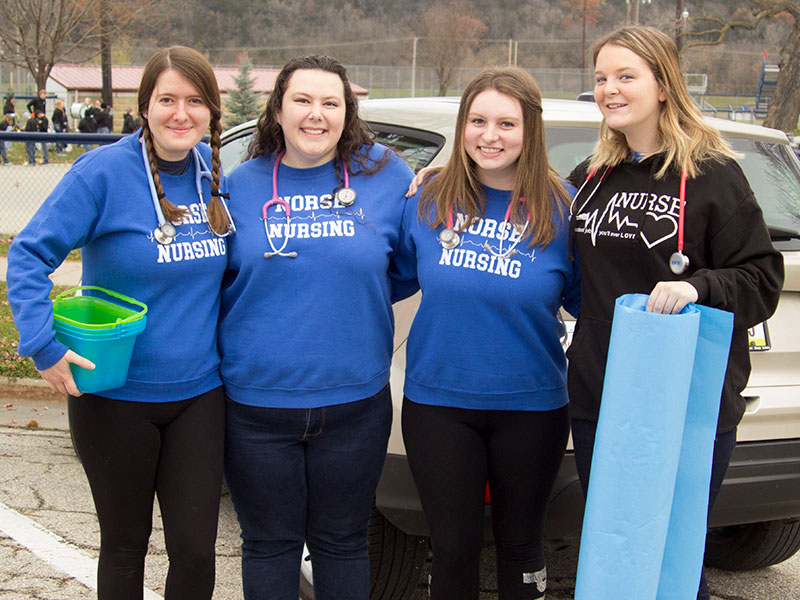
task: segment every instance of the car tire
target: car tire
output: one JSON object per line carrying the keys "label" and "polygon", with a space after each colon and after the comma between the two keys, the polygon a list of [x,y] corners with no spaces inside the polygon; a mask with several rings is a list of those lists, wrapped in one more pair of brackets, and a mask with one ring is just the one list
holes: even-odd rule
{"label": "car tire", "polygon": [[759,569],[785,561],[800,550],[800,520],[781,520],[715,528],[709,531],[706,544],[705,561],[706,566],[733,571]]}
{"label": "car tire", "polygon": [[[370,568],[370,600],[408,600],[413,594],[417,586],[422,569],[428,553],[428,538],[405,534],[388,521],[374,506],[370,516],[368,531]],[[305,551],[301,570],[300,595],[301,600],[314,600],[313,579],[307,554]]]}

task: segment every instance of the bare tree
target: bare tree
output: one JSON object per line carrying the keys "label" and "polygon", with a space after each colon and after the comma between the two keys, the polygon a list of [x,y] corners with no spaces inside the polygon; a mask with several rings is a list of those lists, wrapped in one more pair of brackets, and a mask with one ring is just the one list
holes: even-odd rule
{"label": "bare tree", "polygon": [[719,44],[724,40],[728,32],[736,28],[755,29],[763,20],[780,15],[785,16],[792,22],[793,28],[780,53],[780,70],[774,93],[770,101],[764,125],[786,131],[795,131],[800,117],[800,88],[797,84],[800,79],[800,2],[788,0],[751,0],[755,8],[739,20],[726,20],[708,16],[694,17],[689,20],[703,25],[683,34],[688,41],[684,45],[683,50],[693,47]]}
{"label": "bare tree", "polygon": [[0,47],[6,61],[30,71],[36,81],[37,89],[43,89],[54,64],[72,53],[83,45],[88,38],[95,35],[97,21],[95,13],[98,4],[92,0],[7,0],[0,4]]}
{"label": "bare tree", "polygon": [[436,74],[439,84],[439,96],[446,95],[455,72],[478,47],[480,38],[488,28],[476,15],[474,8],[469,4],[461,0],[454,0],[447,2],[436,2],[422,14],[421,35],[424,39],[423,52]]}
{"label": "bare tree", "polygon": [[43,89],[54,64],[69,59],[84,60],[99,53],[98,41],[102,30],[101,22],[106,19],[106,35],[110,38],[136,14],[150,4],[150,0],[118,0],[100,3],[95,0],[4,0],[0,5],[0,52],[4,61],[28,70],[33,75],[38,89]]}

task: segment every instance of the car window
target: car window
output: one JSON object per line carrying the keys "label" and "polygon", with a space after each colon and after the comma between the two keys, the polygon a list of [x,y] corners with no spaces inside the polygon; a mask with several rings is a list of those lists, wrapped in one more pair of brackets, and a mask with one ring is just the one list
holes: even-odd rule
{"label": "car window", "polygon": [[430,163],[439,152],[446,141],[441,135],[426,131],[400,127],[382,123],[371,122],[370,124],[376,135],[376,141],[394,150],[408,165],[415,173]]}
{"label": "car window", "polygon": [[545,131],[549,162],[562,178],[566,178],[574,168],[591,154],[598,134],[596,128],[585,128],[548,126]]}
{"label": "car window", "polygon": [[734,150],[743,156],[738,160],[763,211],[765,220],[768,225],[800,232],[800,164],[787,144],[782,144],[732,139],[731,142]]}
{"label": "car window", "polygon": [[[431,132],[381,123],[369,123],[375,133],[375,140],[395,151],[410,167],[415,172],[428,165],[439,152],[446,141],[444,136]],[[229,175],[243,160],[253,133],[253,129],[248,129],[234,137],[227,137],[220,151],[220,158],[225,174]]]}
{"label": "car window", "polygon": [[220,159],[224,174],[229,175],[243,160],[253,133],[254,129],[247,129],[239,135],[235,137],[227,137],[224,142],[220,150]]}

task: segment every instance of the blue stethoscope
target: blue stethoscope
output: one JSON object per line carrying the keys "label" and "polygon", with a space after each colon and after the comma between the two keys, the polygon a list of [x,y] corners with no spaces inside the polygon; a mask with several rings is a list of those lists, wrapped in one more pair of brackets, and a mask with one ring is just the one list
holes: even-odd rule
{"label": "blue stethoscope", "polygon": [[[268,259],[274,256],[283,256],[295,259],[298,255],[296,251],[285,252],[288,241],[291,221],[291,209],[289,204],[278,196],[277,185],[278,171],[281,160],[285,153],[285,149],[277,155],[273,168],[272,179],[272,198],[262,206],[262,215],[267,241],[271,251],[264,252],[264,258]],[[281,206],[285,212],[286,224],[286,233],[280,248],[276,248],[269,231],[268,220],[268,209],[275,205]],[[344,207],[349,207],[354,204],[356,197],[355,189],[349,187],[349,174],[346,164],[342,160],[344,182],[344,186],[335,192],[334,201]]]}
{"label": "blue stethoscope", "polygon": [[[142,154],[152,199],[159,225],[153,230],[153,235],[158,244],[168,245],[175,239],[176,229],[172,223],[167,222],[162,212],[152,173],[145,143],[140,139]],[[195,179],[196,189],[202,209],[207,213],[207,208],[203,199],[202,184],[203,177],[212,180],[212,174],[196,147],[191,149],[195,170]],[[222,198],[219,199],[226,213],[228,224],[224,233],[218,233],[209,225],[209,230],[218,237],[226,237],[236,231],[232,217],[227,206]]]}

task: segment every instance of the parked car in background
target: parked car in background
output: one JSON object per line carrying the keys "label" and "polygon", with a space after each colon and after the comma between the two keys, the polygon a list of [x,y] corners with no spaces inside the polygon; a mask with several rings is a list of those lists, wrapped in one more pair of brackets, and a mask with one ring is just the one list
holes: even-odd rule
{"label": "parked car in background", "polygon": [[[784,255],[786,278],[778,309],[772,318],[750,331],[752,373],[745,394],[747,409],[738,433],[738,444],[711,518],[706,557],[707,565],[732,570],[760,568],[786,560],[800,549],[800,234],[800,164],[783,133],[751,125],[709,118],[742,157],[738,159],[762,208],[775,245]],[[394,423],[384,470],[378,489],[369,532],[373,600],[406,600],[412,595],[428,549],[428,529],[407,463],[400,428],[400,412],[405,363],[405,343],[419,300],[417,295],[395,305],[396,327],[391,382],[394,405]],[[362,113],[375,130],[377,140],[393,148],[413,169],[445,163],[452,149],[459,98],[369,99],[361,102]],[[564,100],[544,100],[548,152],[553,166],[563,177],[592,151],[602,115],[594,103]],[[551,497],[545,534],[548,541],[560,544],[579,539],[584,504],[572,453],[568,450]],[[254,120],[227,131],[222,137],[221,161],[227,174],[240,163],[254,130]],[[313,579],[308,563],[304,561],[302,588],[304,598],[313,598]],[[574,323],[567,321],[564,345],[568,345]]]}

